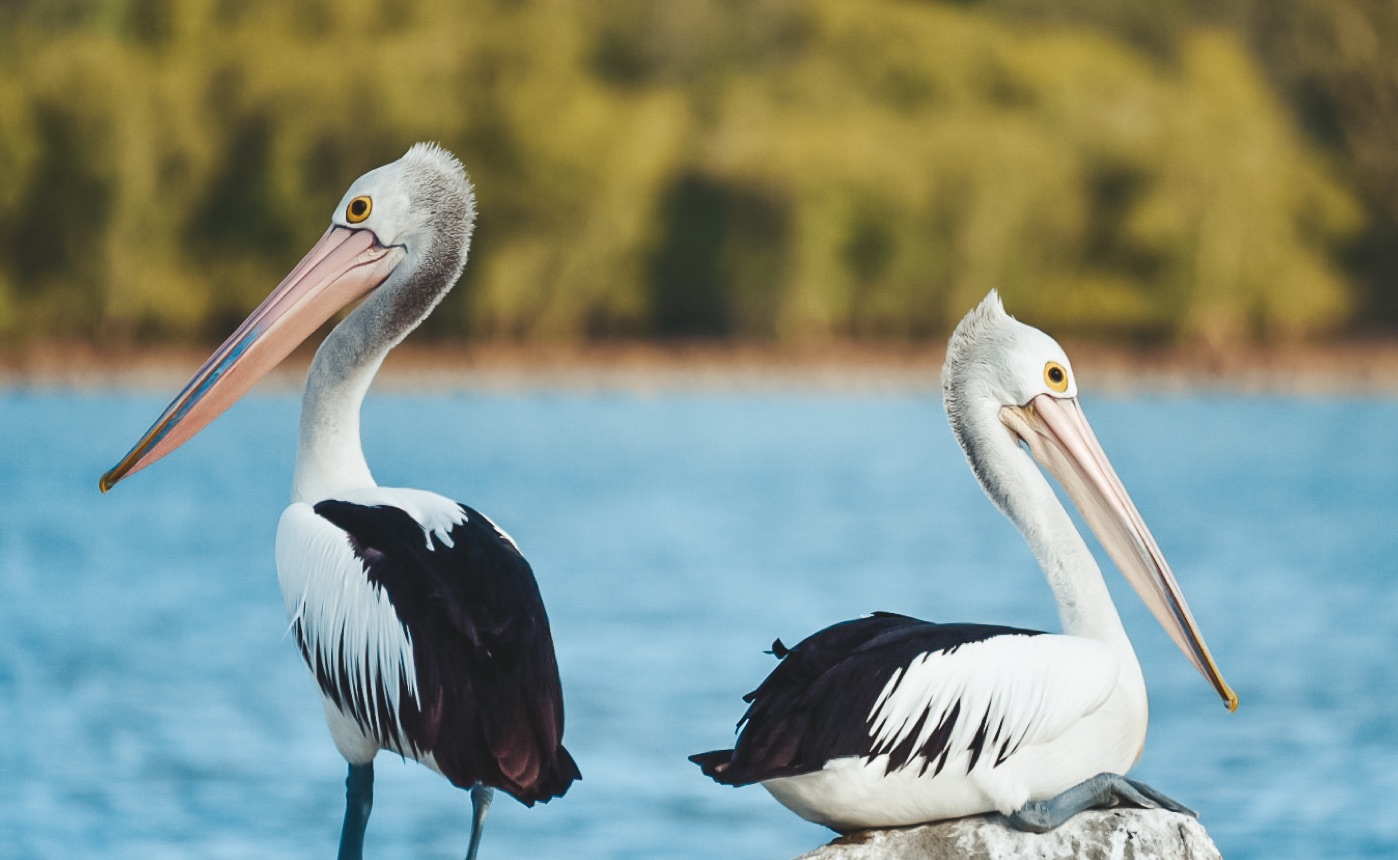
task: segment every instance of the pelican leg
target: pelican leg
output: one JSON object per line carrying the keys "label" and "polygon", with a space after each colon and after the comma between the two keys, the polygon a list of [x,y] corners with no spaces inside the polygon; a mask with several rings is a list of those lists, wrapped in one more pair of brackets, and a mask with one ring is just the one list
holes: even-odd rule
{"label": "pelican leg", "polygon": [[337,860],[361,860],[364,836],[373,801],[373,762],[360,765],[350,764],[346,781],[346,808]]}
{"label": "pelican leg", "polygon": [[473,811],[473,820],[470,842],[466,860],[476,860],[485,818],[494,796],[494,788],[478,784],[471,789],[471,796]]}
{"label": "pelican leg", "polygon": [[1066,790],[1053,798],[1041,801],[1030,801],[1007,818],[1010,825],[1021,831],[1041,833],[1055,829],[1079,812],[1093,808],[1107,808],[1124,805],[1147,809],[1160,808],[1196,817],[1196,813],[1144,783],[1111,773],[1102,773]]}

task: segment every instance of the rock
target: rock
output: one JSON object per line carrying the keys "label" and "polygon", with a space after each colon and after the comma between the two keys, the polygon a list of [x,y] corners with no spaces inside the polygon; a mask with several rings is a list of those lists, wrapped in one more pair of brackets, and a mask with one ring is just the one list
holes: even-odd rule
{"label": "rock", "polygon": [[1213,842],[1197,819],[1168,811],[1124,808],[1081,812],[1058,829],[1045,834],[1024,833],[1012,829],[997,815],[950,820],[912,827],[858,831],[839,838],[796,860],[1000,860],[1007,857],[1022,860],[1140,860],[1147,858],[1190,860],[1222,860]]}

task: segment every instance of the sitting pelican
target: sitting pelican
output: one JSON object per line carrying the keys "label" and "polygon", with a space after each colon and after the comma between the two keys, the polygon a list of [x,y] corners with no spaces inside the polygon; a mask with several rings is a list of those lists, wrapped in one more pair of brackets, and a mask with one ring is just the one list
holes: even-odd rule
{"label": "sitting pelican", "polygon": [[424,320],[461,276],[475,220],[474,191],[457,158],[435,145],[417,144],[397,161],[368,172],[350,185],[321,240],[200,369],[130,452],[100,480],[103,491],[174,450],[206,426],[338,310],[364,296],[364,301],[325,338],[311,365],[303,401],[291,504],[281,516],[276,539],[277,572],[296,641],[321,691],[331,737],[350,766],[339,858],[359,858],[372,801],[373,760],[380,749],[418,760],[472,794],[473,816],[468,858],[475,858],[492,792],[500,788],[527,806],[562,795],[581,774],[562,743],[563,703],[549,623],[531,568],[512,539],[479,512],[431,492],[377,486],[369,471],[360,444],[359,415],[364,394],[387,353]]}
{"label": "sitting pelican", "polygon": [[1173,639],[1233,711],[1238,701],[1215,665],[1168,565],[1085,420],[1068,358],[1054,339],[1008,315],[993,290],[957,327],[949,343],[942,381],[948,420],[983,490],[1020,530],[1041,565],[1059,606],[1063,635],[984,624],[936,624],[886,612],[832,625],[788,649],[776,641],[777,669],[749,696],[736,748],[691,756],[714,781],[734,786],[761,783],[778,801],[801,816],[839,831],[913,824],[998,811],[1017,828],[1044,833],[1085,808],[1122,804],[1190,811],[1145,784],[1123,777],[1142,754],[1147,726],[1147,696],[1141,669],[1093,556],[1031,456],[1060,481],[1111,556]]}

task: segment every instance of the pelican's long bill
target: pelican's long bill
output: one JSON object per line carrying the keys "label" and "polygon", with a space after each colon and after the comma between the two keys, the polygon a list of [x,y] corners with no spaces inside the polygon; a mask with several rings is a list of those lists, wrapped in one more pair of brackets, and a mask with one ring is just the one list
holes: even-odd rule
{"label": "pelican's long bill", "polygon": [[1040,394],[1023,407],[1007,407],[1001,410],[1001,420],[1027,445],[1031,453],[1063,486],[1118,567],[1183,653],[1214,687],[1231,711],[1237,709],[1238,697],[1227,684],[1214,661],[1167,562],[1102,449],[1076,400]]}
{"label": "pelican's long bill", "polygon": [[382,284],[405,254],[403,247],[381,245],[371,231],[332,226],[268,297],[209,358],[127,455],[100,479],[100,488],[104,493],[124,477],[142,469],[184,444],[235,402],[334,313]]}

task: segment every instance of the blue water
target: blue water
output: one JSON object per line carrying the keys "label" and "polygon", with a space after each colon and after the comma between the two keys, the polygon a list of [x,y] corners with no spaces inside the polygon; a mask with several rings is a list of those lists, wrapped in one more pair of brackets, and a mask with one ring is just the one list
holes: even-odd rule
{"label": "blue water", "polygon": [[[933,395],[538,393],[372,396],[364,412],[365,449],[381,483],[438,489],[488,513],[515,536],[533,562],[553,620],[568,707],[566,740],[586,775],[563,799],[528,811],[502,795],[488,820],[485,858],[790,858],[831,836],[786,812],[759,788],[732,790],[705,781],[684,756],[728,744],[746,693],[773,664],[763,652],[778,635],[791,642],[831,622],[880,608],[934,618],[1054,628],[1053,602],[1023,543],[975,487]],[[96,478],[120,457],[165,404],[161,395],[0,392],[0,857],[293,858],[333,856],[342,810],[343,765],[328,738],[313,685],[289,639],[273,566],[273,532],[288,492],[297,406],[294,396],[252,396],[173,456],[100,497]],[[1398,843],[1398,402],[1226,397],[1088,397],[1087,413],[1173,565],[1218,660],[1243,702],[1230,716],[1114,572],[1109,577],[1143,662],[1153,702],[1151,735],[1136,774],[1197,809],[1227,858],[1393,857]],[[461,856],[468,828],[468,797],[420,766],[382,755],[367,850],[374,858]]]}

